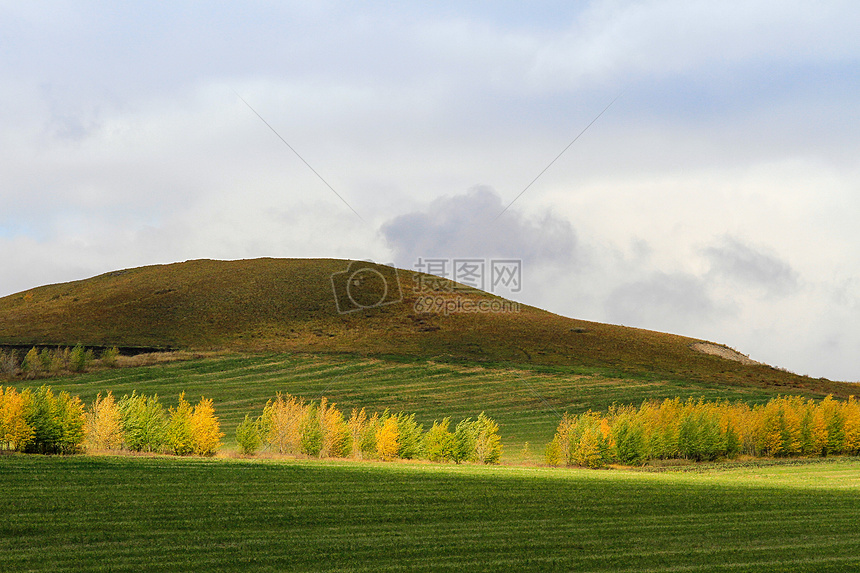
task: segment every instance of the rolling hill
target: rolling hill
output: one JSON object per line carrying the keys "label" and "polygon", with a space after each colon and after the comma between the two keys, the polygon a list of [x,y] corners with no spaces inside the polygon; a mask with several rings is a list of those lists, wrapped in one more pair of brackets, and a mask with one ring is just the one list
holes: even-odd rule
{"label": "rolling hill", "polygon": [[502,312],[440,312],[415,305],[428,300],[414,288],[413,273],[379,265],[329,259],[264,259],[230,261],[198,260],[115,271],[85,280],[39,287],[0,299],[0,345],[13,346],[82,344],[93,347],[224,349],[251,352],[345,353],[366,356],[404,356],[420,360],[476,362],[486,364],[525,364],[548,367],[605,369],[631,375],[730,384],[793,388],[807,392],[847,395],[850,385],[805,377],[748,361],[742,362],[697,350],[705,341],[639,329],[571,319],[525,305],[511,307],[511,303],[487,293],[439,280],[432,302],[470,308],[482,306]]}

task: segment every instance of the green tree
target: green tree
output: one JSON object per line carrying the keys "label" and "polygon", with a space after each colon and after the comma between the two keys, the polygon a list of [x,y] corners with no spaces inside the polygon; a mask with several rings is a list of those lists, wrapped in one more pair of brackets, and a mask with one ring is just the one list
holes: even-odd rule
{"label": "green tree", "polygon": [[301,444],[301,453],[315,457],[320,455],[323,445],[323,433],[318,414],[318,409],[312,404],[310,404],[302,421],[300,426]]}
{"label": "green tree", "polygon": [[450,461],[453,457],[454,441],[454,436],[450,430],[450,418],[445,417],[441,422],[435,421],[424,437],[424,449],[427,459],[434,462]]}
{"label": "green tree", "polygon": [[113,348],[107,349],[102,352],[101,359],[102,364],[112,368],[116,366],[118,361],[118,357],[120,353],[118,348],[115,345]]}
{"label": "green tree", "polygon": [[396,416],[398,432],[398,449],[397,456],[403,459],[411,459],[418,458],[421,452],[423,437],[423,426],[419,425],[415,420],[415,414],[408,415],[401,412]]}
{"label": "green tree", "polygon": [[79,451],[85,438],[85,423],[84,406],[78,397],[73,397],[64,391],[56,395],[45,385],[33,392],[24,391],[28,393],[25,421],[32,429],[33,433],[25,448],[26,452],[49,454],[60,453],[64,454],[75,453]]}
{"label": "green tree", "polygon": [[157,394],[151,397],[140,395],[133,391],[132,395],[124,395],[119,402],[119,409],[121,413],[123,422],[123,432],[126,448],[132,451],[153,452],[161,452],[167,441],[167,433],[168,419],[163,407],[159,402]]}
{"label": "green tree", "polygon": [[93,360],[93,354],[92,350],[88,350],[79,343],[71,350],[69,358],[69,367],[74,372],[81,372],[85,371],[88,365]]}
{"label": "green tree", "polygon": [[176,408],[169,408],[169,419],[167,424],[166,439],[166,445],[171,452],[176,455],[186,455],[194,452],[194,438],[192,430],[192,418],[193,410],[190,404],[185,398],[185,394],[183,391],[179,397],[179,402]]}
{"label": "green tree", "polygon": [[480,462],[487,464],[498,464],[502,454],[502,448],[501,438],[499,434],[499,427],[496,422],[481,412],[474,424],[475,442],[475,458]]}
{"label": "green tree", "polygon": [[454,435],[454,445],[451,458],[454,462],[458,464],[465,461],[474,459],[477,436],[475,425],[469,417],[459,422],[455,428]]}
{"label": "green tree", "polygon": [[641,422],[631,415],[627,415],[621,417],[614,422],[612,426],[612,434],[618,459],[621,463],[631,465],[641,465],[645,460],[646,453],[644,433],[644,429]]}
{"label": "green tree", "polygon": [[249,455],[253,455],[258,451],[262,444],[262,440],[260,432],[260,428],[259,419],[252,419],[250,415],[246,414],[243,422],[238,425],[236,429],[236,441],[242,454]]}
{"label": "green tree", "polygon": [[22,363],[22,369],[28,379],[33,379],[40,377],[43,372],[43,364],[38,350],[34,347],[27,352]]}

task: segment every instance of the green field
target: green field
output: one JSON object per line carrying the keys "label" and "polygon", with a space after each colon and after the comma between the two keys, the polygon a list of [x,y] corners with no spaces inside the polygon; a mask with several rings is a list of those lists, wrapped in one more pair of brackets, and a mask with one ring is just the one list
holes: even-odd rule
{"label": "green field", "polygon": [[348,415],[351,407],[366,407],[369,411],[386,409],[414,413],[427,429],[434,419],[451,416],[455,421],[485,412],[499,423],[505,451],[502,459],[519,460],[523,445],[527,440],[536,459],[540,458],[544,446],[551,440],[562,413],[605,409],[613,403],[638,404],[643,400],[689,396],[762,402],[776,395],[779,389],[757,386],[726,386],[713,383],[676,380],[644,375],[630,376],[604,369],[557,367],[450,364],[421,360],[367,358],[348,355],[273,354],[267,355],[229,355],[143,367],[106,370],[90,374],[18,383],[19,387],[45,384],[81,397],[88,405],[99,392],[113,391],[116,397],[133,392],[159,395],[166,405],[175,404],[178,394],[184,391],[192,402],[203,396],[214,399],[216,414],[220,417],[227,447],[233,446],[235,428],[247,412],[258,416],[265,402],[279,390],[313,401],[325,395]]}
{"label": "green field", "polygon": [[419,464],[170,458],[164,457],[55,457],[0,455],[0,568],[4,571],[341,571],[845,571],[860,568],[860,460],[846,459],[776,465],[724,466],[692,472],[659,473]]}

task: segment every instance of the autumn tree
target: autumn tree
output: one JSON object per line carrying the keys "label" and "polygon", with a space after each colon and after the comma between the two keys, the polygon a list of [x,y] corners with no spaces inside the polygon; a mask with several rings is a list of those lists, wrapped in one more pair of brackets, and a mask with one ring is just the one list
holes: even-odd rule
{"label": "autumn tree", "polygon": [[324,396],[321,400],[318,412],[319,422],[322,435],[322,445],[320,453],[320,457],[346,457],[352,452],[352,433],[350,428],[335,404],[329,404]]}
{"label": "autumn tree", "polygon": [[368,422],[368,418],[364,407],[360,410],[353,408],[349,420],[346,422],[350,432],[351,442],[351,456],[357,459],[361,459],[363,455],[362,442],[364,441],[367,430]]}
{"label": "autumn tree", "polygon": [[298,453],[302,447],[302,424],[308,414],[309,406],[292,396],[277,393],[275,400],[269,400],[265,406],[260,421],[261,435],[265,444],[271,447],[278,453]]}
{"label": "autumn tree", "polygon": [[386,415],[375,433],[377,453],[380,459],[388,461],[396,458],[400,446],[399,442],[398,421],[396,416]]}
{"label": "autumn tree", "polygon": [[211,456],[215,454],[222,444],[221,439],[224,435],[220,430],[220,424],[218,419],[215,415],[213,400],[202,397],[195,407],[190,418],[191,440],[193,454],[204,456]]}
{"label": "autumn tree", "polygon": [[85,446],[87,450],[113,450],[120,449],[123,443],[123,428],[121,412],[110,391],[104,397],[99,393],[86,414],[86,435]]}
{"label": "autumn tree", "polygon": [[28,406],[27,402],[29,395],[20,393],[14,388],[9,387],[4,390],[0,385],[0,449],[15,450],[22,450],[30,442],[34,432],[27,422],[25,416]]}

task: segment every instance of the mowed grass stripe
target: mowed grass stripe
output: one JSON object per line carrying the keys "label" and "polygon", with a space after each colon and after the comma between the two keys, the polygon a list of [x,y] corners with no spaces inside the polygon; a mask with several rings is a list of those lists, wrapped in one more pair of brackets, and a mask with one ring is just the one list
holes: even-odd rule
{"label": "mowed grass stripe", "polygon": [[[845,472],[860,469],[856,459],[821,465],[823,489],[750,485],[744,469],[719,473],[700,481],[689,475],[406,464],[243,461],[134,457],[46,458],[0,455],[0,516],[0,553],[6,570],[170,570],[190,568],[220,570],[441,570],[467,567],[476,570],[679,570],[786,569],[800,564],[810,570],[855,563],[860,552],[860,492],[828,488],[840,484],[833,465]],[[800,473],[813,477],[817,468],[809,466]],[[759,473],[777,472],[778,468],[760,468]]]}

